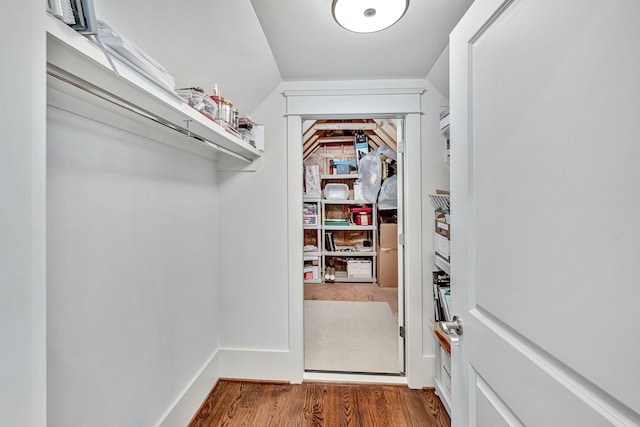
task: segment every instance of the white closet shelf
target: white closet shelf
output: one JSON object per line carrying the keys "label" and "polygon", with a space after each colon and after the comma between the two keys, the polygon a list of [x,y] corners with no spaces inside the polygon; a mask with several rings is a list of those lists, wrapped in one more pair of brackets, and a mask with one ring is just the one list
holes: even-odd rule
{"label": "white closet shelf", "polygon": [[448,262],[436,255],[433,256],[434,260],[434,264],[443,271],[448,274],[450,274],[450,263]]}
{"label": "white closet shelf", "polygon": [[[153,136],[164,134],[158,141],[213,159],[218,159],[219,170],[237,170],[256,171],[260,164],[262,152],[236,136],[229,133],[221,126],[189,106],[176,95],[163,89],[114,58],[117,74],[112,68],[105,54],[94,41],[76,32],[55,17],[48,15],[46,20],[47,42],[47,63],[50,89],[54,89],[52,99],[47,102],[61,108],[73,109],[64,95],[58,96],[59,92],[78,98],[84,103],[94,104],[124,117],[126,122],[144,123],[144,127],[134,126],[132,131],[148,136],[147,132],[139,129],[146,127],[153,130]],[[85,112],[76,105],[74,112],[86,116],[96,113]],[[60,99],[62,105],[55,105]]]}

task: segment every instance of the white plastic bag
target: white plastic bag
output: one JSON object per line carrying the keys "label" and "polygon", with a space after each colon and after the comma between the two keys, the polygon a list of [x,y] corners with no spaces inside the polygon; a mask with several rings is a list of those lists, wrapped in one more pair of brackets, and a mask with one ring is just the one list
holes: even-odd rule
{"label": "white plastic bag", "polygon": [[394,175],[384,180],[381,186],[380,192],[378,198],[378,209],[382,210],[397,209],[397,175]]}
{"label": "white plastic bag", "polygon": [[396,160],[397,158],[396,153],[384,144],[383,146],[366,154],[360,161],[360,172],[364,199],[370,202],[376,202],[378,198],[378,194],[381,186],[381,181],[382,167],[381,154]]}

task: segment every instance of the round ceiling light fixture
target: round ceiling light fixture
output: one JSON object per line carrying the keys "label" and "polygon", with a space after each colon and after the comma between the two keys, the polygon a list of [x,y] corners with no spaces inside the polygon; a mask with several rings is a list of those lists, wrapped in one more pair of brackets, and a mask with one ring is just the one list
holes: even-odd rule
{"label": "round ceiling light fixture", "polygon": [[342,27],[350,31],[361,33],[368,33],[380,31],[391,26],[397,22],[402,18],[409,6],[409,0],[333,0],[332,5],[332,13],[335,20]]}

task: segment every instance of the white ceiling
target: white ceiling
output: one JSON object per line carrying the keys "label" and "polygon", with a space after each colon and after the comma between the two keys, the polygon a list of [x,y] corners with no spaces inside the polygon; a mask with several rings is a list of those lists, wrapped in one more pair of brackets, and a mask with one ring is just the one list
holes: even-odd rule
{"label": "white ceiling", "polygon": [[448,35],[470,5],[473,0],[411,0],[406,14],[399,22],[387,29],[376,33],[362,34],[348,31],[336,24],[331,13],[331,0],[251,0],[274,56],[283,80],[342,80],[398,78],[424,78],[448,43]]}
{"label": "white ceiling", "polygon": [[408,11],[402,20],[387,30],[371,34],[358,34],[347,31],[332,21],[331,0],[191,0],[179,2],[172,0],[94,0],[97,18],[105,21],[127,38],[158,61],[175,77],[177,86],[200,86],[208,92],[218,83],[223,96],[235,102],[241,112],[252,112],[282,81],[299,80],[356,80],[398,78],[424,78],[447,45],[449,33],[470,5],[473,0],[411,0]]}

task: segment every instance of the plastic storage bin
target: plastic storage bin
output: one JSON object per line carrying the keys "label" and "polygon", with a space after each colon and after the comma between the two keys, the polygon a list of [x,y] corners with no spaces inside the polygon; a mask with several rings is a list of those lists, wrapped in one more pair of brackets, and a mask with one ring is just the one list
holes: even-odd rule
{"label": "plastic storage bin", "polygon": [[330,183],[325,185],[324,191],[324,195],[326,199],[331,200],[347,200],[349,193],[349,188],[347,184],[335,183]]}

